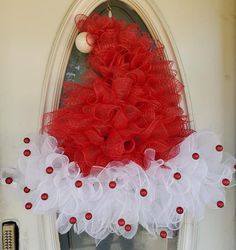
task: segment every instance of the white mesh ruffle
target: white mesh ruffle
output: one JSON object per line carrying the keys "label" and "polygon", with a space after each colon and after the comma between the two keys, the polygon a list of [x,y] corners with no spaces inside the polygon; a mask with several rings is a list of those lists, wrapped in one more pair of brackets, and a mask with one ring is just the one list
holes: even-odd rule
{"label": "white mesh ruffle", "polygon": [[36,213],[42,214],[50,212],[59,213],[56,224],[59,233],[67,233],[73,225],[76,233],[86,232],[97,240],[101,240],[111,233],[115,233],[129,239],[136,234],[139,223],[150,233],[154,235],[159,234],[163,235],[163,229],[169,233],[167,237],[171,237],[171,231],[180,229],[185,211],[200,220],[203,216],[206,206],[214,208],[223,207],[225,200],[224,187],[232,185],[232,175],[235,170],[235,159],[231,156],[223,153],[217,137],[211,132],[199,132],[191,135],[180,144],[180,153],[174,158],[166,162],[162,160],[155,160],[155,151],[151,149],[145,150],[145,157],[149,164],[149,168],[145,171],[137,164],[131,161],[127,163],[117,162],[110,162],[105,168],[94,166],[90,175],[86,177],[82,176],[78,165],[67,158],[57,146],[56,138],[46,135],[38,135],[26,144],[23,150],[28,150],[28,156],[22,155],[18,161],[18,167],[8,172],[17,184],[19,192],[25,203],[26,209],[31,209]]}

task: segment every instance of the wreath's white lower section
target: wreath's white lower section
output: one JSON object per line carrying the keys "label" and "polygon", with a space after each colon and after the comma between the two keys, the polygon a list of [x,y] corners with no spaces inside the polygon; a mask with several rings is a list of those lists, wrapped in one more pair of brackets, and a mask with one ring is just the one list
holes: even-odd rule
{"label": "wreath's white lower section", "polygon": [[206,205],[215,208],[224,206],[225,198],[224,185],[230,185],[236,161],[231,156],[223,154],[217,138],[213,133],[209,132],[193,133],[180,144],[180,153],[174,158],[166,162],[154,159],[155,152],[151,149],[145,150],[145,156],[150,167],[145,172],[140,166],[133,162],[110,162],[106,168],[94,167],[90,176],[84,177],[80,174],[79,166],[69,160],[57,147],[56,139],[47,135],[41,135],[31,139],[30,143],[25,144],[26,148],[32,153],[28,156],[22,155],[18,162],[18,168],[10,174],[18,186],[27,208],[39,213],[58,212],[57,228],[60,233],[67,233],[73,225],[76,233],[86,232],[97,240],[103,239],[110,233],[115,233],[129,239],[134,236],[140,223],[152,235],[161,234],[162,237],[171,237],[171,232],[180,228],[184,213],[187,212],[198,219],[202,219]]}

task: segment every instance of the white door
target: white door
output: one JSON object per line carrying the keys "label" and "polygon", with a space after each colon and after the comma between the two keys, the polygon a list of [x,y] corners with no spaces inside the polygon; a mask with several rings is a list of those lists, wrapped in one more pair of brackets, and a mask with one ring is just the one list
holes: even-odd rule
{"label": "white door", "polygon": [[[60,37],[60,42],[68,45],[74,41],[68,41],[71,24],[73,17],[68,17],[68,13],[74,14],[78,11],[88,13],[104,0],[90,1],[81,0],[75,1],[54,0],[46,1],[10,1],[0,0],[0,68],[1,90],[0,106],[1,112],[0,136],[1,147],[0,168],[13,166],[17,158],[18,151],[22,138],[30,132],[35,132],[39,130],[42,111],[54,109],[59,102],[60,92],[60,84],[63,80],[65,72],[58,71],[59,58],[64,57],[62,62],[66,62],[70,51],[59,44],[55,38]],[[191,119],[194,121],[196,129],[210,128],[220,135],[226,150],[231,153],[235,153],[235,79],[235,8],[235,0],[178,1],[154,0],[123,0],[128,4],[145,20],[154,20],[153,24],[149,26],[149,32],[154,33],[158,30],[161,38],[169,49],[169,56],[178,63],[178,67],[186,87],[187,101]],[[178,248],[188,250],[194,249],[203,250],[236,250],[235,239],[235,189],[227,190],[227,204],[223,210],[208,210],[205,219],[196,226],[192,221],[188,220],[179,235],[179,241]],[[34,216],[24,209],[15,192],[7,186],[1,186],[0,221],[14,220],[18,223],[20,230],[20,249],[39,250],[52,250],[60,248],[57,234],[52,226],[55,218]],[[178,249],[171,242],[159,240],[151,242],[145,249]],[[58,82],[48,83],[54,78]],[[59,66],[65,69],[66,65]]]}

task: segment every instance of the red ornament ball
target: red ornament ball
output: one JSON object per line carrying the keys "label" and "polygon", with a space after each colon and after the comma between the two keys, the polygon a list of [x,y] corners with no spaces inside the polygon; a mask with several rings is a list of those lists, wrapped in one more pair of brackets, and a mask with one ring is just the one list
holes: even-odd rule
{"label": "red ornament ball", "polygon": [[183,214],[184,210],[182,207],[178,207],[177,206],[176,211],[178,214]]}
{"label": "red ornament ball", "polygon": [[143,197],[147,196],[148,193],[146,189],[142,188],[140,191],[140,195]]}
{"label": "red ornament ball", "polygon": [[27,150],[24,150],[23,154],[25,154],[23,155],[27,157],[31,155],[31,151],[29,149],[25,149]]}
{"label": "red ornament ball", "polygon": [[174,173],[174,177],[176,180],[180,180],[181,178],[181,174],[179,172],[175,172],[177,173]]}
{"label": "red ornament ball", "polygon": [[109,187],[112,189],[114,189],[116,186],[117,185],[115,181],[110,181],[109,183]]}
{"label": "red ornament ball", "polygon": [[6,185],[7,184],[11,184],[13,182],[13,178],[11,177],[7,177],[5,180]]}
{"label": "red ornament ball", "polygon": [[78,188],[82,187],[83,184],[81,180],[77,180],[75,183],[75,186]]}
{"label": "red ornament ball", "polygon": [[226,186],[230,185],[230,180],[226,178],[225,177],[222,181],[222,183],[225,187]]}
{"label": "red ornament ball", "polygon": [[86,221],[87,220],[91,220],[92,218],[92,213],[89,212],[85,214]]}
{"label": "red ornament ball", "polygon": [[234,168],[236,171],[236,165],[235,163]]}
{"label": "red ornament ball", "polygon": [[223,146],[221,145],[217,145],[216,147],[216,151],[220,152],[223,151]]}
{"label": "red ornament ball", "polygon": [[78,220],[74,217],[71,217],[69,220],[70,224],[75,224],[77,221]]}
{"label": "red ornament ball", "polygon": [[48,194],[47,193],[43,193],[41,196],[42,201],[43,200],[47,200],[48,198]]}
{"label": "red ornament ball", "polygon": [[30,209],[32,208],[32,204],[33,203],[29,202],[25,204],[25,209],[29,210]]}
{"label": "red ornament ball", "polygon": [[224,206],[224,202],[223,201],[219,201],[218,200],[217,205],[219,208],[223,208]]}
{"label": "red ornament ball", "polygon": [[161,239],[162,238],[166,238],[167,236],[167,232],[165,231],[161,231],[160,234]]}
{"label": "red ornament ball", "polygon": [[122,218],[121,217],[118,221],[118,225],[120,226],[124,226],[125,224],[125,220]]}
{"label": "red ornament ball", "polygon": [[31,191],[28,187],[24,187],[24,191],[25,193],[29,193]]}
{"label": "red ornament ball", "polygon": [[128,225],[125,225],[125,231],[129,232],[130,230],[131,232],[132,226],[130,224],[126,224]]}
{"label": "red ornament ball", "polygon": [[52,174],[54,170],[53,167],[50,166],[46,168],[46,173],[48,174]]}
{"label": "red ornament ball", "polygon": [[25,137],[23,141],[25,141],[23,142],[27,144],[30,143],[30,138],[26,137],[26,139]]}
{"label": "red ornament ball", "polygon": [[199,155],[198,153],[194,153],[193,152],[192,157],[194,160],[198,160],[200,156]]}

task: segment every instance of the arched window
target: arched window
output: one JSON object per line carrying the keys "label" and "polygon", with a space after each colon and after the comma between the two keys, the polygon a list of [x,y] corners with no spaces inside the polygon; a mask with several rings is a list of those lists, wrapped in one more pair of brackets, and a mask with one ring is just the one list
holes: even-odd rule
{"label": "arched window", "polygon": [[[80,53],[75,47],[74,42],[77,32],[74,23],[74,17],[78,14],[90,15],[93,11],[104,15],[108,15],[107,2],[103,0],[97,0],[89,1],[85,0],[75,1],[67,14],[60,28],[49,58],[48,66],[45,78],[45,83],[44,94],[42,100],[42,113],[54,110],[58,108],[60,104],[60,97],[64,81],[72,81],[78,83],[81,75],[84,69],[84,62],[86,58],[86,54]],[[96,247],[93,239],[84,233],[79,236],[73,233],[73,229],[65,235],[58,236],[54,227],[55,221],[55,217],[48,218],[43,217],[42,223],[45,233],[50,250],[59,249],[67,250],[72,249],[88,249],[86,250],[101,249],[105,250],[112,249],[137,249],[135,250],[148,249],[150,250],[155,249],[171,250],[178,249],[193,249],[195,230],[195,224],[190,221],[183,226],[181,231],[176,233],[175,238],[168,240],[163,240],[159,238],[153,238],[144,231],[141,227],[134,239],[128,240],[111,234]],[[157,7],[152,1],[142,1],[128,0],[121,1],[114,0],[110,1],[112,9],[112,15],[127,22],[134,23],[138,23],[142,30],[150,33],[154,39],[158,39],[163,42],[166,48],[166,57],[174,61],[176,70],[179,72],[178,78],[183,82],[183,71],[177,53],[175,53],[174,45],[169,32]],[[182,106],[188,114],[186,99],[184,95]]]}

